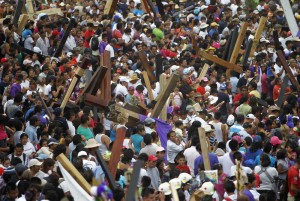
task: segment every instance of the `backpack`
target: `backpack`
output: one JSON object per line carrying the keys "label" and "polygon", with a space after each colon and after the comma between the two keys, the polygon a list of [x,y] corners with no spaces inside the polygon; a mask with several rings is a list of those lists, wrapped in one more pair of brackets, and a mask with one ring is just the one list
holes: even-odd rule
{"label": "backpack", "polygon": [[91,42],[91,48],[93,51],[97,51],[98,49],[99,42],[98,37],[92,37]]}

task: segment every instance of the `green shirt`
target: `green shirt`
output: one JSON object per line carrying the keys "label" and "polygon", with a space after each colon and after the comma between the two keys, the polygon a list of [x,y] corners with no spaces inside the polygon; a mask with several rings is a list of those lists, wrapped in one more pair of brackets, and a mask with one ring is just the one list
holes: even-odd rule
{"label": "green shirt", "polygon": [[154,28],[153,30],[153,34],[156,36],[155,40],[158,41],[159,41],[164,38],[164,33],[162,32],[163,31],[158,28]]}
{"label": "green shirt", "polygon": [[94,137],[94,136],[90,128],[88,127],[89,128],[85,128],[80,125],[79,126],[77,129],[77,134],[82,135],[84,136],[86,140],[88,140]]}

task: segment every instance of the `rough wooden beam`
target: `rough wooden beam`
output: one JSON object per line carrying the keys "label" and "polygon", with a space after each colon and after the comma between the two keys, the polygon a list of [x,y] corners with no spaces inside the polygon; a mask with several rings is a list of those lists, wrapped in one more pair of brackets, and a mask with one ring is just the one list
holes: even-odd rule
{"label": "rough wooden beam", "polygon": [[152,0],[146,0],[153,14],[155,21],[157,21],[156,11],[154,6],[152,2]]}
{"label": "rough wooden beam", "polygon": [[253,41],[252,39],[249,39],[247,44],[245,52],[243,56],[242,64],[243,66],[247,64],[249,56],[250,56],[250,52],[252,47]]}
{"label": "rough wooden beam", "polygon": [[146,71],[143,71],[142,73],[144,80],[148,93],[148,94],[150,101],[153,101],[154,99],[153,92],[152,90],[150,81],[148,75]]}
{"label": "rough wooden beam", "polygon": [[139,120],[139,114],[124,108],[119,105],[116,105],[115,108],[116,111],[120,113],[128,114],[128,116],[133,118],[137,120]]}
{"label": "rough wooden beam", "polygon": [[22,14],[20,18],[20,21],[18,27],[17,25],[18,29],[17,27],[17,32],[20,36],[21,34],[24,29],[25,25],[26,25],[29,18],[29,16],[25,14]]}
{"label": "rough wooden beam", "polygon": [[161,54],[159,53],[155,55],[155,60],[156,68],[155,72],[156,76],[156,79],[159,80],[159,76],[164,72],[163,65],[163,59]]}
{"label": "rough wooden beam", "polygon": [[28,10],[28,14],[34,14],[35,13],[34,9],[33,2],[32,0],[26,0],[26,2]]}
{"label": "rough wooden beam", "polygon": [[[241,46],[245,38],[248,25],[248,23],[247,22],[243,22],[242,26],[241,26],[239,34],[232,53],[230,59],[229,63],[235,64],[239,53],[239,51],[241,48]],[[227,69],[226,72],[226,77],[229,78],[230,78],[230,75],[231,69]]]}
{"label": "rough wooden beam", "polygon": [[288,25],[293,37],[299,37],[299,29],[298,24],[295,18],[294,13],[292,10],[289,0],[280,0],[281,4],[283,8],[285,17],[287,21]]}
{"label": "rough wooden beam", "polygon": [[41,96],[39,92],[40,91],[36,91],[36,94],[37,96],[40,100],[42,104],[42,106],[44,109],[46,113],[50,119],[50,121],[54,121],[52,120],[54,119],[52,114],[49,110],[45,102],[44,101],[44,100]]}
{"label": "rough wooden beam", "polygon": [[281,45],[279,40],[278,31],[276,30],[273,31],[273,36],[274,42],[275,50],[280,50],[280,47]]}
{"label": "rough wooden beam", "polygon": [[233,31],[232,34],[231,39],[230,37],[230,42],[227,55],[226,60],[229,61],[231,57],[233,50],[235,46],[235,41],[237,40],[238,36],[238,32],[239,28],[236,26]]}
{"label": "rough wooden beam", "polygon": [[60,106],[60,108],[64,109],[66,105],[69,100],[71,95],[73,92],[75,87],[80,79],[83,75],[86,69],[90,62],[91,61],[87,58],[84,58],[80,67],[79,66],[70,84],[66,93]]}
{"label": "rough wooden beam", "polygon": [[200,127],[199,129],[198,127],[198,131],[201,147],[201,154],[203,158],[205,170],[211,170],[210,164],[209,153],[208,146],[207,142],[208,143],[206,138],[206,134],[204,128]]}
{"label": "rough wooden beam", "polygon": [[62,38],[60,41],[60,42],[53,56],[57,58],[61,56],[63,48],[64,48],[66,42],[68,37],[69,37],[71,31],[75,26],[76,22],[74,18],[71,18],[68,25],[67,29],[66,29]]}
{"label": "rough wooden beam", "polygon": [[73,165],[66,156],[63,153],[56,157],[56,158],[61,164],[70,174],[83,189],[89,194],[90,194],[91,187],[90,185],[79,172]]}
{"label": "rough wooden beam", "polygon": [[110,53],[109,51],[105,51],[103,56],[104,62],[103,60],[104,65],[107,69],[107,70],[104,77],[104,81],[102,85],[104,86],[103,91],[101,89],[101,96],[102,94],[104,95],[100,97],[108,100],[109,102],[111,99],[111,66]]}
{"label": "rough wooden beam", "polygon": [[12,22],[15,27],[18,27],[18,23],[21,13],[22,13],[22,9],[24,4],[24,0],[18,0],[17,3],[17,4],[15,12],[13,19],[13,22]]}
{"label": "rough wooden beam", "polygon": [[196,88],[198,87],[200,82],[201,82],[202,78],[204,78],[210,66],[206,63],[205,63],[201,72],[198,77],[199,82],[195,85],[195,89]]}
{"label": "rough wooden beam", "polygon": [[298,82],[292,72],[288,64],[282,51],[280,50],[276,51],[277,55],[281,62],[283,67],[289,78],[292,84],[296,87],[297,87],[297,91],[300,92],[300,86]]}
{"label": "rough wooden beam", "polygon": [[111,174],[109,170],[106,162],[103,158],[101,153],[100,150],[97,150],[96,152],[96,156],[97,160],[101,166],[102,169],[105,175],[110,187],[112,190],[116,189],[116,184],[115,180]]}
{"label": "rough wooden beam", "polygon": [[164,9],[164,7],[161,0],[156,0],[156,5],[158,9],[159,13],[161,16],[162,18],[165,14]]}
{"label": "rough wooden beam", "polygon": [[142,0],[141,3],[144,9],[148,15],[152,18],[153,18],[153,15],[151,14],[149,6],[146,0]]}
{"label": "rough wooden beam", "polygon": [[165,90],[161,91],[157,99],[157,103],[156,103],[151,115],[151,117],[157,118],[161,112],[164,105],[169,97],[171,92],[173,92],[174,88],[176,87],[179,76],[177,74],[173,74],[169,79],[168,85],[166,86]]}
{"label": "rough wooden beam", "polygon": [[141,51],[137,54],[139,54],[139,57],[143,66],[147,72],[150,80],[153,81],[157,80],[156,79],[153,73],[153,71],[150,65],[149,65],[147,57],[144,51]]}
{"label": "rough wooden beam", "polygon": [[[168,80],[169,81],[165,75],[163,74],[161,74],[160,77],[159,82],[160,80],[160,91],[163,92],[164,92],[164,91],[166,88],[168,84]],[[165,101],[167,102],[163,104],[163,107],[160,112],[159,118],[164,121],[168,120],[167,119],[167,113],[168,101]]]}
{"label": "rough wooden beam", "polygon": [[222,66],[228,69],[230,69],[235,71],[239,73],[240,73],[244,70],[241,67],[235,64],[233,64],[218,57],[210,54],[205,53],[207,52],[201,51],[200,50],[199,55],[202,57],[217,64]]}
{"label": "rough wooden beam", "polygon": [[251,51],[250,52],[250,57],[253,57],[254,55],[254,53],[258,45],[259,41],[261,37],[261,35],[265,27],[266,21],[267,23],[267,18],[262,16],[260,19],[259,25],[256,31],[253,42]]}
{"label": "rough wooden beam", "polygon": [[129,185],[129,187],[126,198],[126,201],[131,201],[135,200],[136,190],[139,180],[140,175],[140,171],[144,164],[145,163],[140,160],[137,160],[134,165],[133,167],[133,171]]}
{"label": "rough wooden beam", "polygon": [[110,1],[106,1],[105,7],[104,10],[104,14],[106,14],[110,16],[111,17],[113,17],[115,11],[117,6],[118,0],[108,0]]}
{"label": "rough wooden beam", "polygon": [[112,148],[111,155],[108,167],[110,171],[113,178],[115,178],[118,164],[120,160],[120,158],[122,151],[123,143],[126,133],[127,128],[123,126],[123,127],[118,128],[116,132],[116,136],[117,136],[115,140]]}

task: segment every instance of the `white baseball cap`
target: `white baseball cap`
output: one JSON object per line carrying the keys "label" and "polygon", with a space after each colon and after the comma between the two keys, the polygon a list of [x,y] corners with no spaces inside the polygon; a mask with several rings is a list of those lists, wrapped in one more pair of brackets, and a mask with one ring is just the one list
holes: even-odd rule
{"label": "white baseball cap", "polygon": [[159,189],[159,191],[164,193],[166,195],[171,195],[170,184],[166,182],[161,184],[160,185],[158,191]]}
{"label": "white baseball cap", "polygon": [[43,162],[41,162],[37,159],[31,159],[29,162],[29,168],[33,166],[41,166]]}
{"label": "white baseball cap", "polygon": [[207,182],[203,183],[203,184],[200,189],[201,190],[203,191],[205,195],[213,195],[214,193],[214,186],[212,182]]}

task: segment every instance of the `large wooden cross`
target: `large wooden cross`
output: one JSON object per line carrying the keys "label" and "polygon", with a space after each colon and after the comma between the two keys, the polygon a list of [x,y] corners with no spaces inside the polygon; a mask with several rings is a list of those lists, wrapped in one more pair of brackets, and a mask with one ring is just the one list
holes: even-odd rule
{"label": "large wooden cross", "polygon": [[144,51],[140,51],[138,54],[142,64],[148,75],[150,80],[153,81],[157,80],[156,79],[153,73],[153,71],[151,67],[148,62],[148,59],[145,52]]}

